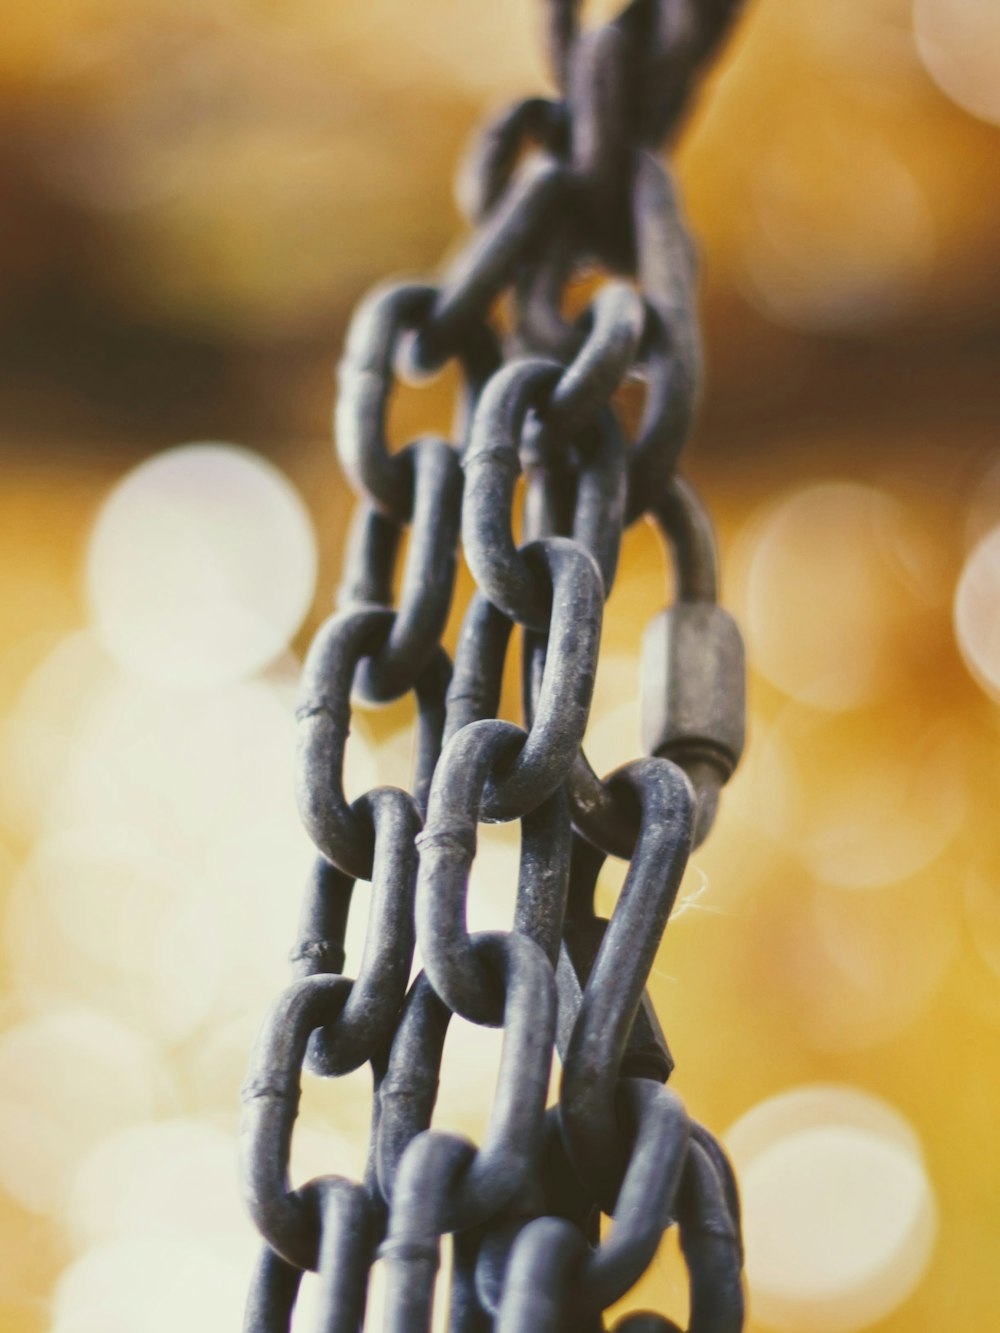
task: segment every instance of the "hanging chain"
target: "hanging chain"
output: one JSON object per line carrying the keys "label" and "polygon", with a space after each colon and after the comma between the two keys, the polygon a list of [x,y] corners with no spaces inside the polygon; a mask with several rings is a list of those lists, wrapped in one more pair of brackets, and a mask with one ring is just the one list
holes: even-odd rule
{"label": "hanging chain", "polygon": [[[453,1236],[448,1325],[455,1333],[603,1330],[602,1313],[645,1273],[665,1231],[676,1223],[690,1279],[690,1333],[734,1333],[744,1325],[737,1187],[723,1150],[666,1086],[673,1062],[645,987],[691,850],[706,834],[743,744],[743,651],[736,625],[718,605],[714,538],[703,506],[674,469],[690,425],[700,380],[692,253],[670,177],[657,156],[737,6],[733,0],[636,0],[606,27],[579,31],[577,3],[548,0],[548,34],[559,100],[526,99],[485,127],[466,169],[461,192],[476,232],[439,285],[395,285],[374,291],[355,314],[340,371],[335,435],[342,465],[360,497],[337,612],[321,626],[306,660],[298,709],[300,813],[319,853],[306,895],[293,981],[266,1018],[244,1089],[242,1176],[248,1208],[265,1241],[248,1302],[245,1330],[287,1333],[303,1270],[319,1271],[319,1329],[332,1333],[362,1328],[370,1266],[384,1261],[388,1333],[428,1331],[443,1235]],[[643,757],[599,779],[582,751],[600,645],[603,604],[613,584],[623,528],[646,515],[661,529],[674,563],[675,602],[650,622],[642,655]],[[303,1068],[332,1078],[370,1065],[374,1111],[365,1180],[325,1176],[293,1190],[288,1165]],[[439,1073],[450,1017],[504,1030],[495,1097],[482,1144],[432,1127]],[[418,715],[413,792],[383,785],[349,802],[342,775],[353,706],[391,702],[413,691]],[[454,359],[464,384],[455,444],[427,434],[394,454],[386,445],[386,418],[399,364],[433,373]],[[520,821],[521,845],[516,904],[509,931],[469,932],[466,911],[479,822]],[[453,597],[459,541],[476,582],[452,664],[440,643]],[[515,624],[521,631],[524,726],[498,718],[504,661]],[[369,883],[366,941],[356,979],[344,977],[345,934],[356,881]],[[595,912],[595,885],[607,855],[628,859],[628,874],[609,921]],[[628,441],[611,398],[626,379],[645,385],[645,407],[634,439]],[[589,307],[576,321],[563,314],[570,283],[603,274]],[[642,1312],[617,1323],[623,1333],[677,1330],[666,1317]],[[558,1105],[546,1107],[554,1051],[563,1063]],[[505,295],[508,330],[501,346],[490,320]],[[393,602],[403,532],[407,551]],[[416,948],[424,969],[410,982]]]}

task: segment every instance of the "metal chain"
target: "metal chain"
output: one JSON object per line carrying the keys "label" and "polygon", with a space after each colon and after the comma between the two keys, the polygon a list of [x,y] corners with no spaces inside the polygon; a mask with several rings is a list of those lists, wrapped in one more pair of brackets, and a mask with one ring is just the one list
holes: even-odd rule
{"label": "metal chain", "polygon": [[[581,32],[573,0],[547,0],[549,41],[560,100],[525,100],[487,126],[466,166],[461,194],[477,230],[439,284],[381,287],[356,312],[341,365],[335,430],[341,463],[360,497],[337,612],[320,627],[305,663],[299,709],[299,808],[318,852],[293,957],[297,978],[273,1006],[257,1042],[244,1092],[242,1187],[264,1244],[244,1317],[247,1333],[287,1333],[303,1270],[319,1272],[319,1325],[327,1333],[363,1328],[370,1267],[386,1266],[386,1333],[429,1330],[442,1236],[453,1236],[448,1326],[455,1333],[603,1330],[603,1313],[644,1274],[666,1230],[676,1224],[690,1279],[689,1333],[734,1333],[744,1325],[737,1185],[723,1150],[666,1086],[673,1062],[645,987],[692,846],[706,836],[743,744],[743,651],[737,627],[718,605],[713,530],[696,494],[674,471],[693,416],[700,376],[692,252],[670,176],[656,155],[732,16],[733,0],[635,0],[609,25]],[[673,556],[675,601],[650,622],[642,653],[643,757],[600,779],[582,751],[598,659],[603,606],[614,579],[623,527],[645,515],[660,529]],[[288,1164],[303,1068],[333,1078],[369,1064],[373,1077],[372,1129],[364,1182],[328,1175],[293,1189]],[[504,1032],[489,1126],[480,1145],[432,1126],[440,1068],[451,1015]],[[352,709],[414,694],[418,713],[414,790],[379,787],[350,803],[342,777]],[[385,424],[399,364],[432,373],[454,359],[464,384],[455,444],[429,435],[391,453]],[[522,845],[514,915],[508,931],[468,931],[469,875],[480,822],[519,821]],[[453,599],[459,539],[478,588],[466,608],[453,665],[440,643]],[[498,718],[505,660],[515,624],[522,628],[523,726]],[[369,883],[367,933],[357,978],[343,976],[346,932],[356,881]],[[627,858],[629,869],[610,921],[595,912],[595,883],[607,855]],[[627,440],[612,398],[626,379],[645,385],[645,406],[635,440]],[[562,309],[569,283],[595,271],[603,277],[584,315],[570,322]],[[646,1311],[618,1322],[619,1331],[677,1330],[669,1319]],[[558,1104],[546,1106],[554,1052],[563,1064]],[[501,347],[491,316],[506,293],[509,329]],[[397,603],[392,594],[403,531],[409,532]],[[416,946],[424,968],[411,983]]]}

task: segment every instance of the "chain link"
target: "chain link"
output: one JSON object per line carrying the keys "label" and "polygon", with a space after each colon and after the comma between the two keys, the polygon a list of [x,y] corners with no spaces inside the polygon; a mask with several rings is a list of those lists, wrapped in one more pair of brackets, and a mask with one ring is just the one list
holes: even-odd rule
{"label": "chain link", "polygon": [[[674,1064],[645,986],[691,851],[707,834],[743,743],[743,651],[737,627],[719,605],[712,525],[695,493],[675,472],[699,396],[700,352],[694,305],[694,255],[670,176],[657,157],[738,5],[734,0],[635,0],[607,26],[581,32],[576,0],[547,0],[548,39],[559,99],[528,98],[486,126],[464,168],[459,194],[477,230],[440,283],[378,288],[354,315],[340,369],[335,433],[342,466],[359,496],[336,613],[320,627],[305,662],[300,696],[298,790],[301,817],[318,850],[292,960],[297,979],[280,995],[261,1030],[244,1090],[242,1173],[246,1203],[264,1241],[245,1312],[246,1333],[288,1333],[303,1270],[319,1273],[318,1330],[351,1333],[363,1327],[371,1266],[384,1265],[386,1333],[430,1330],[443,1236],[453,1236],[448,1327],[456,1333],[599,1333],[604,1314],[647,1270],[666,1231],[676,1224],[690,1281],[689,1333],[735,1333],[744,1326],[738,1188],[723,1150],[665,1085]],[[606,600],[614,581],[623,528],[643,516],[658,526],[673,558],[675,601],[650,622],[643,645],[642,732],[647,756],[599,779],[583,754]],[[368,1166],[361,1183],[330,1174],[293,1188],[288,1167],[303,1069],[332,1078],[369,1064],[373,1090]],[[449,1021],[453,1017],[504,1031],[495,1095],[481,1144],[433,1125]],[[352,712],[414,692],[418,718],[413,792],[381,786],[349,802],[342,777]],[[385,426],[399,366],[432,373],[454,360],[462,382],[454,444],[430,434],[391,451]],[[520,871],[509,930],[469,931],[469,881],[481,822],[520,822]],[[460,539],[477,587],[465,611],[453,665],[441,643],[452,607]],[[504,669],[515,626],[521,627],[523,726],[499,717]],[[359,882],[368,884],[367,932],[356,979],[344,976],[346,928]],[[610,920],[596,913],[594,889],[607,855],[631,863]],[[646,399],[635,439],[628,441],[612,399],[628,380],[642,383]],[[567,289],[579,275],[602,275],[587,309],[574,321],[563,313]],[[638,1311],[617,1322],[621,1333],[678,1330],[663,1315]],[[558,1101],[547,1106],[554,1054],[563,1064]],[[491,325],[499,297],[509,304],[503,340]]]}

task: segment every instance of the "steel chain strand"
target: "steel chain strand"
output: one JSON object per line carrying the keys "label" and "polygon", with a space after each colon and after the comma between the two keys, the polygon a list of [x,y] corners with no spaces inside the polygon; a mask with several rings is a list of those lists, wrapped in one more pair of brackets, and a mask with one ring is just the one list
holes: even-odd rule
{"label": "steel chain strand", "polygon": [[[328,1025],[306,1022],[305,1037],[312,1047],[312,1065],[323,1073],[344,1073],[376,1055],[392,1031],[408,978],[413,946],[414,837],[421,824],[418,801],[395,789],[380,789],[347,806],[341,777],[350,716],[349,692],[356,676],[376,679],[372,693],[398,694],[416,683],[420,713],[417,788],[421,803],[439,748],[448,664],[437,643],[452,595],[461,478],[455,454],[445,443],[427,438],[408,448],[394,465],[414,474],[408,515],[415,529],[405,577],[401,612],[371,610],[370,601],[386,601],[399,528],[373,511],[362,515],[352,591],[360,591],[368,608],[332,619],[318,636],[304,679],[300,717],[304,779],[301,789],[308,827],[317,806],[333,817],[317,834],[317,842],[339,869],[319,859],[307,899],[302,940],[292,956],[299,970],[335,986],[344,1003]],[[312,1242],[304,1242],[292,1194],[275,1178],[274,1163],[286,1162],[298,1094],[291,1085],[303,1035],[300,1004],[298,1022],[291,988],[277,1012],[247,1090],[245,1176],[250,1207],[269,1242],[302,1264]],[[343,967],[343,943],[353,875],[373,878],[373,899],[359,981],[343,994],[343,978],[321,975]],[[329,1251],[331,1231],[321,1215],[320,1249]],[[278,1218],[271,1233],[260,1209]],[[449,510],[455,515],[451,529],[440,517]]]}
{"label": "steel chain strand", "polygon": [[[645,1208],[636,1193],[643,1153],[621,1145],[614,1108],[619,1076],[652,1061],[659,1079],[669,1073],[669,1056],[656,1028],[644,1054],[638,1017],[645,977],[676,890],[675,856],[658,878],[648,866],[660,842],[640,835],[635,882],[658,881],[646,904],[628,891],[587,958],[570,958],[586,915],[574,910],[566,924],[568,811],[592,689],[603,597],[611,590],[623,520],[665,506],[698,387],[692,256],[668,176],[642,146],[663,136],[733,6],[717,0],[687,24],[689,6],[634,1],[615,22],[580,36],[571,4],[553,26],[567,100],[523,102],[488,131],[468,193],[482,226],[440,285],[379,289],[355,316],[341,368],[336,430],[343,465],[367,501],[355,526],[344,600],[352,609],[323,625],[305,666],[301,719],[300,808],[322,855],[310,886],[296,966],[307,973],[278,999],[259,1039],[245,1091],[243,1188],[266,1245],[250,1296],[248,1328],[278,1327],[292,1313],[299,1270],[320,1267],[323,1328],[358,1326],[369,1265],[388,1199],[389,1329],[426,1330],[441,1233],[459,1230],[457,1280],[462,1327],[541,1328],[510,1313],[523,1295],[532,1311],[545,1304],[546,1273],[508,1258],[531,1226],[570,1225],[594,1305],[645,1267],[671,1188]],[[692,1284],[692,1331],[742,1326],[736,1183],[723,1153],[706,1132],[692,1128],[677,1207]],[[376,1084],[368,1188],[326,1177],[292,1190],[287,1164],[306,1051],[328,1073],[371,1061]],[[440,1058],[452,1008],[506,1028],[494,1111],[481,1148],[431,1128]],[[381,788],[349,804],[342,781],[353,690],[375,701],[416,690],[420,715],[415,796]],[[456,450],[431,438],[391,453],[385,424],[397,368],[404,360],[426,373],[457,356],[465,378],[466,498],[461,502]],[[513,932],[470,936],[462,922],[477,819],[522,819],[522,865]],[[517,327],[550,332],[557,359],[514,364],[498,375],[497,341],[484,321],[504,289],[515,292]],[[468,614],[453,683],[440,639],[452,592],[458,507],[471,565],[482,587]],[[669,708],[651,725],[656,749],[702,769],[734,762],[732,736],[679,728]],[[514,619],[528,627],[527,732],[495,720],[503,656]],[[640,292],[609,282],[575,328],[559,309],[566,280],[589,258],[637,276]],[[526,523],[547,540],[514,547],[510,512],[520,467],[566,489]],[[339,975],[353,880],[372,879],[370,925],[357,983]],[[629,453],[607,399],[625,376],[648,380],[640,437]],[[617,793],[641,774],[687,785],[672,764],[653,759],[598,789],[635,842],[636,817]],[[419,932],[429,968],[398,1011],[413,946],[413,841],[430,794],[416,893]],[[543,1109],[556,1031],[555,955],[569,1087],[557,1116]],[[388,609],[402,526],[413,527],[399,611]],[[541,1158],[545,1143],[559,1122],[570,1153],[557,1180]],[[591,887],[601,856],[577,840],[575,881]],[[611,1238],[597,1247],[596,1199],[616,1216]],[[666,636],[690,646],[711,637],[710,620]],[[596,1093],[579,1088],[580,1071],[597,1051]],[[443,731],[452,756],[435,775]],[[539,161],[519,162],[529,142],[543,149]],[[654,1082],[649,1104],[674,1105]],[[578,1224],[543,1216],[569,1207]],[[602,1326],[578,1310],[575,1328]],[[647,931],[635,958],[622,948]]]}
{"label": "steel chain strand", "polygon": [[[710,527],[693,494],[678,481],[671,491],[672,503],[662,506],[672,521],[669,525],[660,520],[674,546],[681,594],[714,602],[717,581],[713,540]],[[615,1256],[613,1244],[603,1267],[603,1282],[618,1280],[619,1285],[601,1293],[600,1269],[595,1266],[590,1295],[601,1305],[609,1304],[624,1292],[641,1273],[654,1252],[663,1229],[669,1220],[642,1209],[648,1196],[642,1184],[643,1172],[630,1178],[638,1184],[638,1194],[624,1208],[639,1223],[639,1232],[629,1237],[618,1227],[614,1234],[621,1248],[620,1254]],[[591,915],[581,923],[575,919],[581,905],[572,903],[566,928],[568,944],[582,924],[597,928],[589,932],[591,945],[599,950],[606,924],[592,916],[592,892],[602,854],[579,843],[575,860],[583,860],[584,897]],[[644,1041],[640,1014],[629,1039],[627,1056],[633,1067],[637,1054],[642,1064],[648,1064],[651,1046],[653,1055],[662,1055],[667,1064],[657,1075],[665,1079],[670,1069],[669,1055],[651,1011],[652,1041]],[[726,1196],[732,1218],[738,1219],[738,1205],[731,1168],[715,1142],[699,1127],[694,1127],[726,1184]],[[551,528],[552,520],[550,497],[542,491],[532,530]],[[578,982],[575,988],[570,988],[568,1002],[564,1003],[565,984],[561,986],[560,1009],[568,1011],[571,1026],[582,1000]],[[575,970],[586,980],[592,970],[594,951],[588,959],[574,959]],[[573,1315],[574,1327],[585,1317],[578,1303]],[[587,1290],[587,1284],[578,1277],[573,1285],[578,1294]],[[572,969],[561,966],[560,978],[563,983],[568,973],[577,982]],[[657,1084],[637,1083],[633,1086],[648,1088],[654,1094],[658,1091]],[[664,1161],[663,1152],[655,1149],[650,1162]],[[616,1218],[623,1210],[620,1196],[615,1207]],[[534,1327],[538,1317],[536,1310],[530,1317]],[[517,1327],[522,1316],[517,1316],[511,1326]],[[525,712],[530,718],[530,701]],[[581,896],[579,886],[574,896]],[[532,657],[529,644],[527,656]]]}
{"label": "steel chain strand", "polygon": [[667,760],[637,760],[617,772],[612,782],[626,790],[642,809],[639,837],[618,903],[599,945],[564,1052],[560,1107],[561,1123],[570,1159],[587,1181],[603,1208],[614,1199],[623,1168],[614,1150],[616,1121],[614,1099],[621,1065],[643,991],[684,871],[691,840],[692,790],[680,770]]}
{"label": "steel chain strand", "polygon": [[[639,505],[636,504],[634,499],[632,502],[632,508],[640,512]],[[526,1324],[523,1326],[537,1326],[537,1322],[532,1320],[531,1324]],[[737,1322],[741,1322],[741,1312],[737,1314]],[[680,435],[683,440],[683,432],[675,432],[675,435]],[[673,452],[676,458],[676,443],[673,447]],[[511,1326],[521,1326],[516,1320]],[[635,489],[633,489],[633,496],[635,496]],[[688,321],[688,326],[692,322]],[[672,441],[668,441],[668,443],[672,443]],[[737,1268],[737,1272],[739,1272],[739,1268]],[[671,458],[671,463],[673,461]],[[676,400],[676,394],[675,397]]]}

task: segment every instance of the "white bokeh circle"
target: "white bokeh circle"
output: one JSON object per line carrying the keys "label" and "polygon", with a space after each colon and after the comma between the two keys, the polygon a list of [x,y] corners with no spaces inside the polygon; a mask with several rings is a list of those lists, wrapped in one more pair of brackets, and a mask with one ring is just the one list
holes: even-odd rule
{"label": "white bokeh circle", "polygon": [[957,642],[963,658],[974,677],[991,697],[1000,701],[1000,527],[995,527],[978,543],[969,556],[960,576],[954,603],[954,625]]}
{"label": "white bokeh circle", "polygon": [[734,563],[741,587],[739,618],[747,636],[749,656],[753,668],[790,697],[821,710],[836,712],[865,706],[882,696],[896,678],[900,649],[905,650],[912,636],[911,618],[919,601],[910,587],[905,559],[914,523],[891,494],[856,482],[830,480],[807,485],[778,497],[750,521],[735,552]]}
{"label": "white bokeh circle", "polygon": [[756,1105],[724,1136],[740,1179],[748,1282],[755,1319],[763,1326],[792,1333],[855,1333],[882,1319],[903,1302],[919,1282],[929,1261],[936,1232],[936,1204],[917,1138],[903,1117],[880,1099],[855,1088],[818,1085],[794,1089]]}
{"label": "white bokeh circle", "polygon": [[26,1021],[0,1035],[0,1186],[26,1208],[41,1213],[62,1212],[76,1166],[101,1138],[133,1122],[153,1117],[162,1105],[166,1088],[165,1073],[154,1048],[129,1027],[93,1010],[68,1008]]}
{"label": "white bokeh circle", "polygon": [[317,559],[315,539],[305,505],[287,478],[269,462],[247,450],[219,442],[184,445],[156,455],[125,475],[105,501],[92,533],[87,560],[87,590],[98,633],[111,654],[127,668],[148,679],[176,686],[208,686],[254,674],[279,655],[300,625],[313,597]]}
{"label": "white bokeh circle", "polygon": [[1000,126],[1000,7],[995,0],[914,0],[913,23],[916,46],[926,70],[937,85],[951,100],[970,114]]}

